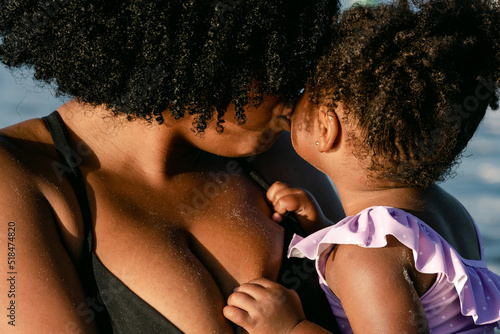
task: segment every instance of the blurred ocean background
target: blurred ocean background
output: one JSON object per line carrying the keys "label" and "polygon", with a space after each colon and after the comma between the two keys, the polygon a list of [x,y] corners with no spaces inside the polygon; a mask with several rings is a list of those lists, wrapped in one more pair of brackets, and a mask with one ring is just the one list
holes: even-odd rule
{"label": "blurred ocean background", "polygon": [[[475,136],[470,143],[462,163],[457,169],[457,176],[445,182],[442,186],[461,201],[478,224],[484,243],[486,264],[496,273],[500,275],[500,111],[493,111],[489,110],[486,117]],[[51,88],[32,82],[29,72],[16,71],[12,72],[0,64],[0,128],[32,118],[40,117],[48,114],[65,101],[61,99],[54,98]]]}

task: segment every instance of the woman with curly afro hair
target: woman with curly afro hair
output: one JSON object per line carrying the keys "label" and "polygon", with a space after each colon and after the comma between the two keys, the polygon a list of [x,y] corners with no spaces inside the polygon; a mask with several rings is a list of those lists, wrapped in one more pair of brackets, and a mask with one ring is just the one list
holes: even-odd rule
{"label": "woman with curly afro hair", "polygon": [[[378,6],[355,6],[340,15],[334,26],[333,42],[319,62],[303,96],[296,106],[292,119],[292,143],[300,155],[328,175],[337,187],[347,218],[306,238],[295,237],[290,245],[289,256],[313,258],[322,284],[342,333],[493,333],[500,324],[500,276],[489,270],[484,262],[481,238],[472,218],[460,203],[436,184],[448,175],[482,120],[488,107],[497,108],[497,91],[500,85],[500,3],[493,0],[442,0],[414,1],[398,0]],[[329,333],[324,329],[307,321],[295,296],[278,284],[262,278],[240,286],[230,297],[223,314],[252,333]],[[306,192],[278,183],[271,187],[267,195],[274,205],[276,221],[287,210],[296,212],[304,227],[325,219]]]}
{"label": "woman with curly afro hair", "polygon": [[[9,260],[1,267],[12,276],[1,280],[2,304],[9,306],[7,321],[1,321],[0,332],[39,333],[73,332],[88,333],[231,333],[236,328],[222,316],[225,302],[236,286],[261,275],[296,288],[312,318],[330,311],[309,262],[283,258],[283,245],[288,243],[293,229],[273,223],[263,188],[268,181],[280,179],[309,187],[328,204],[339,202],[329,183],[291,150],[290,137],[281,133],[289,129],[292,106],[323,49],[327,28],[337,10],[337,1],[322,0],[108,1],[82,0],[5,0],[0,3],[0,62],[13,69],[32,68],[35,78],[54,87],[58,94],[72,98],[48,117],[26,121],[0,130],[0,219],[9,231],[0,237],[1,248],[9,250]],[[329,211],[333,220],[344,216],[340,205]],[[335,329],[335,321],[329,320],[321,324]]]}

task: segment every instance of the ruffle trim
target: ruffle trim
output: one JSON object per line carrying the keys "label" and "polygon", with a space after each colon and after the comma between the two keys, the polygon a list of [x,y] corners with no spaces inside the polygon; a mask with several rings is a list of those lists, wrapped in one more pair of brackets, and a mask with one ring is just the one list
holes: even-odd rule
{"label": "ruffle trim", "polygon": [[447,280],[455,286],[459,296],[462,315],[471,316],[477,325],[489,324],[500,321],[500,277],[488,269],[483,261],[468,260],[461,257],[436,231],[416,217],[402,210],[395,208],[378,206],[366,209],[354,216],[345,218],[335,225],[319,231],[305,238],[295,235],[290,245],[288,257],[306,257],[313,260],[318,259],[324,251],[331,249],[332,244],[353,244],[369,248],[379,248],[387,245],[386,235],[391,235],[397,238],[400,242],[413,251],[416,269],[422,273],[435,274],[441,273],[446,275]]}

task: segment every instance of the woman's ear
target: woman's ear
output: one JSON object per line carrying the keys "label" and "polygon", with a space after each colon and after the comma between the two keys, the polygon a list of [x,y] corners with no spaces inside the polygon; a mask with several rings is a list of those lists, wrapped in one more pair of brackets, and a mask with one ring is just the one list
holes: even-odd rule
{"label": "woman's ear", "polygon": [[321,105],[318,110],[319,118],[319,131],[318,148],[319,152],[326,152],[331,150],[334,146],[338,138],[340,130],[340,124],[336,113],[329,108],[325,105]]}

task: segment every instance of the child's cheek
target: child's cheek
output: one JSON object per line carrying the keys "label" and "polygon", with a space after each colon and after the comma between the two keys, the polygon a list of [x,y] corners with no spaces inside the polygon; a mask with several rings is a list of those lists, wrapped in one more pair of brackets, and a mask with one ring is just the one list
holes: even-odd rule
{"label": "child's cheek", "polygon": [[292,143],[294,148],[299,155],[306,160],[310,162],[313,154],[317,149],[316,143],[317,139],[314,138],[313,123],[311,119],[307,117],[297,117],[301,115],[294,115],[292,122],[291,133]]}

